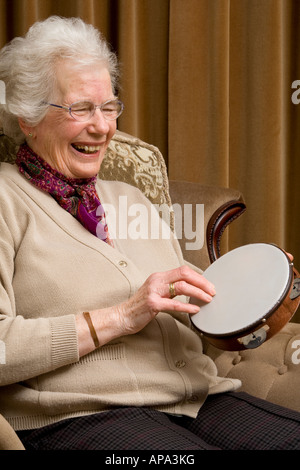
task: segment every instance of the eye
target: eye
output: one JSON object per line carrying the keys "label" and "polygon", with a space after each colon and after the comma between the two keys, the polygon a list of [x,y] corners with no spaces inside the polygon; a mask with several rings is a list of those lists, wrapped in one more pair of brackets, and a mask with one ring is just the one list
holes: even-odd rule
{"label": "eye", "polygon": [[71,107],[71,113],[77,116],[83,116],[90,113],[91,112],[93,108],[93,104],[89,102],[77,102],[79,103],[74,103]]}
{"label": "eye", "polygon": [[107,115],[113,115],[117,113],[119,108],[118,107],[118,103],[115,101],[110,101],[106,103],[101,108],[103,113]]}

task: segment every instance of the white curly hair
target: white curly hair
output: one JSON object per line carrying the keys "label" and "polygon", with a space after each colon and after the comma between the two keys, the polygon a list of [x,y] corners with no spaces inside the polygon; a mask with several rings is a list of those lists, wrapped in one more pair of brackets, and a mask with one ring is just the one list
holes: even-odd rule
{"label": "white curly hair", "polygon": [[116,91],[119,74],[117,57],[101,34],[94,26],[87,24],[79,18],[64,18],[56,16],[51,16],[45,20],[34,23],[24,37],[16,37],[0,50],[0,80],[5,84],[5,98],[0,105],[0,124],[5,134],[14,139],[17,144],[23,143],[25,137],[20,128],[18,120],[20,118],[30,125],[35,126],[43,119],[48,109],[43,103],[51,100],[56,90],[56,83],[55,68],[57,61],[67,59],[72,61],[75,67],[84,67],[91,64],[102,63],[109,71],[114,92]]}

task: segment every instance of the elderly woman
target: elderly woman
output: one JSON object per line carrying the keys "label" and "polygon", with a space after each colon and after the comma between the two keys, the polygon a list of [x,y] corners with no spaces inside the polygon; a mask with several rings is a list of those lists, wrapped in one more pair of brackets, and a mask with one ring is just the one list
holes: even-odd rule
{"label": "elderly woman", "polygon": [[[107,147],[116,130],[116,121],[124,109],[116,94],[118,73],[116,58],[96,30],[80,20],[53,17],[34,25],[24,38],[16,38],[0,52],[0,79],[6,83],[6,105],[1,107],[1,121],[4,131],[20,145],[15,165],[2,164],[0,170],[0,338],[6,345],[6,365],[0,365],[0,411],[12,425],[28,449],[178,449],[259,448],[262,439],[262,448],[299,448],[299,415],[288,410],[269,413],[268,404],[234,391],[240,386],[240,381],[220,378],[211,359],[202,353],[201,340],[191,327],[190,316],[200,309],[187,301],[191,296],[210,303],[215,289],[197,270],[185,265],[178,243],[172,238],[139,240],[111,238],[103,206],[112,204],[118,214],[118,197],[125,194],[129,204],[142,203],[153,216],[150,203],[137,189],[122,183],[98,181],[97,175]],[[246,419],[247,436],[241,428]],[[277,441],[274,432],[284,432]]]}

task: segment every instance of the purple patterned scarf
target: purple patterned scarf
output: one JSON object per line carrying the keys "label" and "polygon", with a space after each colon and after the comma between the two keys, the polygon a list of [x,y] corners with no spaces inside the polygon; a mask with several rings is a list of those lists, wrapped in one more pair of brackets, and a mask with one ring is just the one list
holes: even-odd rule
{"label": "purple patterned scarf", "polygon": [[60,206],[71,214],[88,230],[94,235],[112,246],[113,243],[109,236],[104,210],[96,192],[95,187],[97,176],[85,179],[68,178],[61,173],[54,169],[34,152],[27,144],[22,144],[17,154],[16,163],[20,171],[29,181],[40,189],[48,193],[57,201]]}

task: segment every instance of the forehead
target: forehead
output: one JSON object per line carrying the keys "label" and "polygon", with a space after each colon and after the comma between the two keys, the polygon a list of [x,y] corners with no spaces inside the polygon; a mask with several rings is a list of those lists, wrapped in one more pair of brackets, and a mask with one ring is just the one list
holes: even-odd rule
{"label": "forehead", "polygon": [[101,64],[88,66],[80,68],[70,61],[57,64],[56,71],[57,91],[61,99],[71,102],[77,101],[83,99],[89,99],[95,102],[101,102],[111,98],[114,96],[113,94],[110,75],[106,67]]}

